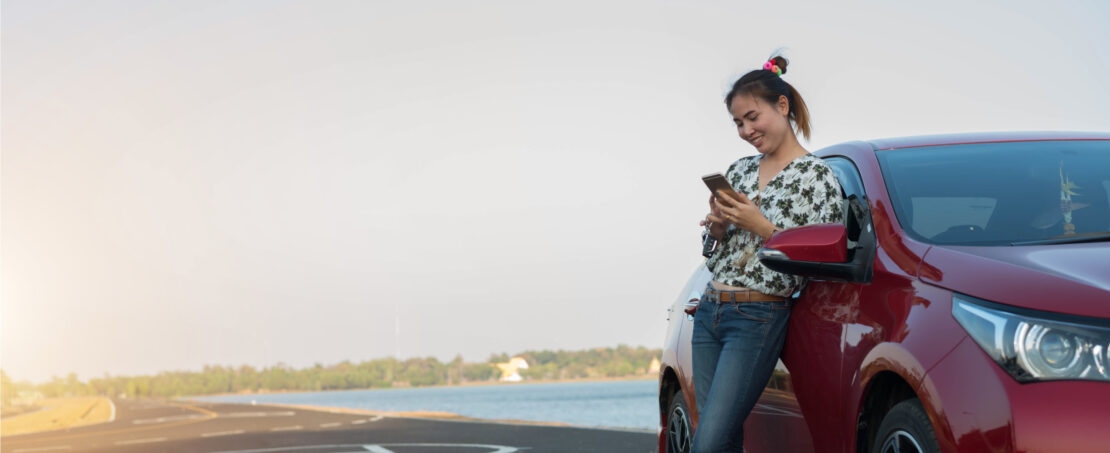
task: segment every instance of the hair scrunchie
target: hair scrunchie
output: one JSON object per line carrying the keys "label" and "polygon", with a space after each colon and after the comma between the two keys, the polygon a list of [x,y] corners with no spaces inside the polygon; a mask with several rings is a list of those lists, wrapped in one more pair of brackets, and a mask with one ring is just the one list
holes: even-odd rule
{"label": "hair scrunchie", "polygon": [[770,71],[781,77],[782,75],[782,71],[780,67],[771,60],[768,61],[763,64],[763,69]]}

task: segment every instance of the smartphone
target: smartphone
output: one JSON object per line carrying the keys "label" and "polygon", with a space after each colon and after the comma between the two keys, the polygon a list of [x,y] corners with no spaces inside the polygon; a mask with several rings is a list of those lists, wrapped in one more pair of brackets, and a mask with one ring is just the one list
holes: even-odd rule
{"label": "smartphone", "polygon": [[715,173],[713,174],[702,176],[703,181],[709,189],[715,196],[718,191],[727,191],[736,192],[726,177],[719,173]]}

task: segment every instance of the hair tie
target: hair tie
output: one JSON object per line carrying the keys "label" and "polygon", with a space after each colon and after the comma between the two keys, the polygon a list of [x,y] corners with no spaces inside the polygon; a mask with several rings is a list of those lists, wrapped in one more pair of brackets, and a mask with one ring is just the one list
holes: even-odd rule
{"label": "hair tie", "polygon": [[781,77],[782,73],[781,68],[772,61],[770,60],[765,62],[762,69],[770,71]]}

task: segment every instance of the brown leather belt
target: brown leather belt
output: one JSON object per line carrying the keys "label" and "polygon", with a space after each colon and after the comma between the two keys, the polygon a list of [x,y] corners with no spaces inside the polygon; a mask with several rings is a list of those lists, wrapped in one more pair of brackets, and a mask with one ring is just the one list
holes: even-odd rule
{"label": "brown leather belt", "polygon": [[757,302],[772,302],[785,301],[785,297],[761,293],[750,289],[734,290],[717,290],[709,286],[706,290],[705,295],[717,303],[734,303]]}

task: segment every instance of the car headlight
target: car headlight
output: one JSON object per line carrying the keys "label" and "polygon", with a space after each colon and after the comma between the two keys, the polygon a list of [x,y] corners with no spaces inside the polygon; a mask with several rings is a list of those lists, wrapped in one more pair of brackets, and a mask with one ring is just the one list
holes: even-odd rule
{"label": "car headlight", "polygon": [[1072,379],[1110,381],[1110,320],[1062,315],[1008,307],[955,293],[953,300],[953,314],[956,319],[987,354],[1019,382]]}

